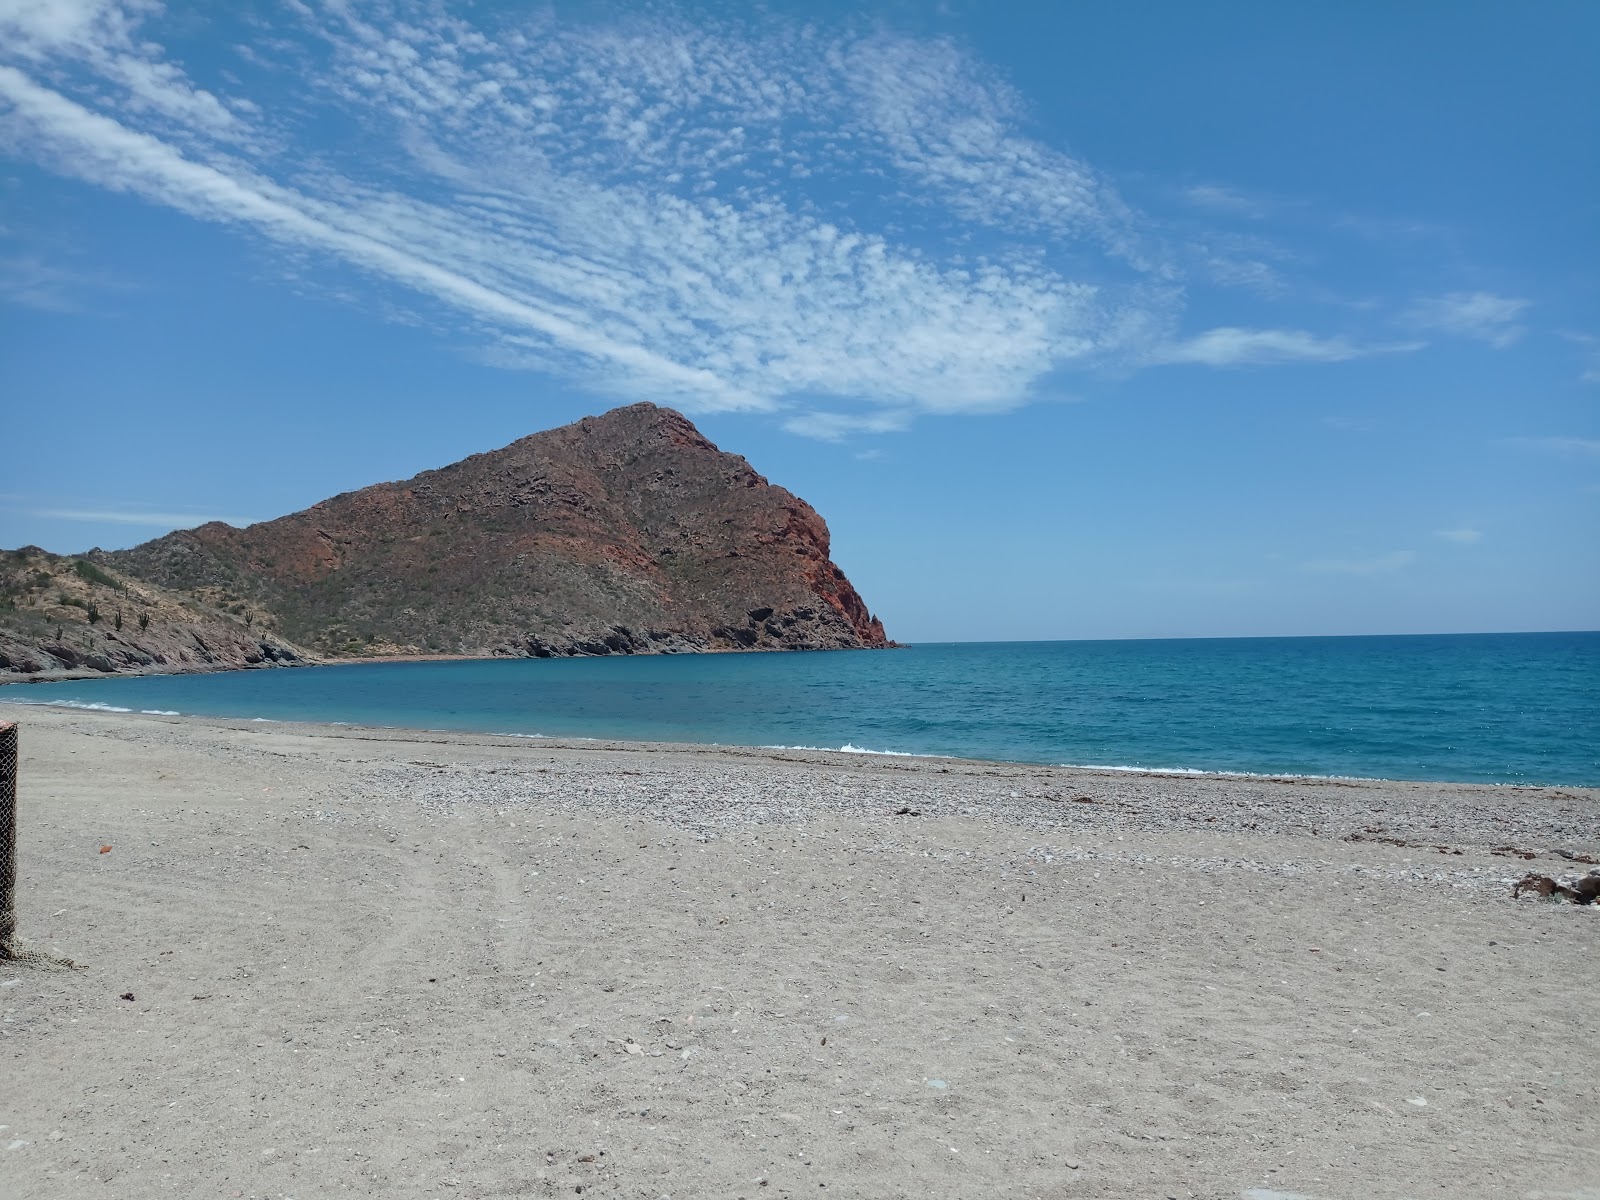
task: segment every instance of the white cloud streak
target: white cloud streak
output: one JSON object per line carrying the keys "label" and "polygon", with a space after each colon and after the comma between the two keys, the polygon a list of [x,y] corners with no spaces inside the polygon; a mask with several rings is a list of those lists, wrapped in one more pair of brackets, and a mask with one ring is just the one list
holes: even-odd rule
{"label": "white cloud streak", "polygon": [[1508,348],[1527,332],[1517,319],[1530,304],[1529,300],[1502,296],[1484,292],[1458,292],[1435,297],[1420,298],[1413,303],[1405,315],[1405,322],[1411,327],[1480,341],[1498,349]]}
{"label": "white cloud streak", "polygon": [[781,426],[789,432],[823,441],[838,442],[853,434],[878,434],[903,431],[911,424],[911,414],[907,412],[883,412],[863,416],[822,411],[807,411],[786,418]]}
{"label": "white cloud streak", "polygon": [[8,36],[10,55],[21,61],[45,67],[60,54],[80,59],[102,79],[123,89],[125,107],[132,113],[166,120],[173,133],[189,129],[230,141],[248,140],[248,124],[244,115],[254,112],[255,106],[244,101],[236,113],[210,92],[192,86],[179,68],[150,53],[150,47],[142,44],[137,31],[142,21],[161,12],[161,4],[151,0],[0,0],[0,31]]}
{"label": "white cloud streak", "polygon": [[1186,340],[1170,343],[1152,350],[1150,361],[1158,363],[1177,364],[1191,363],[1219,367],[1250,365],[1272,365],[1299,362],[1337,362],[1380,353],[1408,352],[1420,348],[1420,343],[1358,344],[1344,338],[1326,338],[1301,330],[1254,329],[1231,327],[1219,327]]}
{"label": "white cloud streak", "polygon": [[538,333],[578,353],[674,387],[704,391],[718,408],[756,407],[759,402],[728,387],[714,373],[673,362],[635,344],[617,342],[571,318],[480,283],[460,273],[427,260],[381,237],[404,229],[344,224],[350,213],[314,201],[236,167],[230,172],[190,160],[157,138],[131,130],[33,82],[14,68],[0,66],[0,97],[11,103],[6,128],[61,169],[117,191],[131,192],[207,220],[252,225],[280,242],[334,252],[349,262],[408,285],[484,319]]}
{"label": "white cloud streak", "polygon": [[1585,360],[1578,377],[1580,382],[1590,384],[1600,384],[1600,338],[1590,334],[1569,330],[1561,331],[1561,336],[1568,341],[1584,348],[1584,356]]}
{"label": "white cloud streak", "polygon": [[1447,541],[1461,545],[1470,545],[1475,544],[1481,540],[1483,535],[1479,530],[1468,528],[1458,528],[1454,529],[1434,531],[1436,536]]}
{"label": "white cloud streak", "polygon": [[[545,13],[478,25],[426,1],[299,0],[241,56],[230,88],[200,86],[160,44],[163,10],[155,0],[0,0],[0,147],[64,174],[208,221],[248,229],[295,253],[395,283],[436,306],[427,321],[466,326],[484,361],[557,373],[623,398],[666,401],[692,411],[785,410],[788,430],[828,440],[905,428],[920,413],[1002,412],[1032,400],[1062,370],[1159,362],[1214,366],[1340,360],[1383,350],[1297,330],[1220,329],[1174,341],[1182,281],[1143,221],[1092,166],[1025,133],[1026,107],[1006,84],[954,42],[775,20],[689,22],[667,12],[572,25]],[[1212,277],[1268,293],[1279,285],[1260,246],[1217,240],[1204,251]],[[1192,188],[1192,203],[1239,208],[1230,192]]]}
{"label": "white cloud streak", "polygon": [[1268,209],[1265,204],[1229,187],[1212,184],[1201,184],[1185,188],[1182,194],[1184,199],[1192,206],[1210,211],[1256,219],[1264,217]]}
{"label": "white cloud streak", "polygon": [[77,311],[78,305],[72,295],[83,278],[46,262],[37,255],[25,254],[0,259],[0,296],[9,302],[40,311],[64,313]]}
{"label": "white cloud streak", "polygon": [[29,511],[32,516],[49,519],[88,523],[105,523],[174,529],[191,528],[214,521],[218,521],[241,528],[256,522],[250,518],[173,513],[115,510],[35,509]]}

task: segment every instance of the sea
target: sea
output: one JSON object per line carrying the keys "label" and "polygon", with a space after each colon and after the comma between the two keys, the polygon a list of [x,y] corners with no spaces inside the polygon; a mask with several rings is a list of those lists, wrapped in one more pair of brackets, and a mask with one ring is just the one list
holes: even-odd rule
{"label": "sea", "polygon": [[866,754],[925,755],[1181,773],[1241,773],[1600,787],[1600,632],[1455,635],[919,644],[892,650],[348,664],[179,676],[119,677],[7,687],[0,700],[135,712],[562,737],[830,749]]}

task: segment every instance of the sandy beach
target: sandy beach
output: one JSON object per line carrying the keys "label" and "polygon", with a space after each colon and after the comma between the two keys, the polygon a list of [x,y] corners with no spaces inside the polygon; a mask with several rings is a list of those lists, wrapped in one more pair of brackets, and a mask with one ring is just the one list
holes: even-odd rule
{"label": "sandy beach", "polygon": [[1503,1197],[1600,1200],[1600,908],[1510,897],[1510,883],[1529,870],[1568,876],[1590,870],[1566,855],[1600,858],[1600,791],[1585,789],[1165,776],[893,757],[397,732],[44,709],[0,700],[0,718],[22,721],[19,927],[32,946],[80,959],[81,971],[0,962],[0,1194],[10,1200],[86,1197],[922,1197]]}

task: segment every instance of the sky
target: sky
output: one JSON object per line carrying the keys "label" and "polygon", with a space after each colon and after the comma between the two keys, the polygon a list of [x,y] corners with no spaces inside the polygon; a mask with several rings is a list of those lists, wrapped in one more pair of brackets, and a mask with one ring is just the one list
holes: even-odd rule
{"label": "sky", "polygon": [[902,641],[1253,636],[1600,628],[1600,71],[1600,7],[1590,3],[1170,3],[442,4],[308,0],[192,6],[143,0],[0,0],[0,545],[37,544],[61,553],[126,546],[213,518],[245,525],[640,399],[671,406],[825,515],[839,564]]}

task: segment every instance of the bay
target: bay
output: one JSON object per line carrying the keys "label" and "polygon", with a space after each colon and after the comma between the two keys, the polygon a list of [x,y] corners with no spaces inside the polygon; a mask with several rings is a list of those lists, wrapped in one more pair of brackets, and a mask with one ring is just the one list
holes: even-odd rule
{"label": "bay", "polygon": [[179,676],[120,677],[8,687],[0,700],[226,717],[556,736],[818,748],[1141,769],[1600,786],[1600,632],[1413,636],[920,644],[900,650],[355,664]]}

